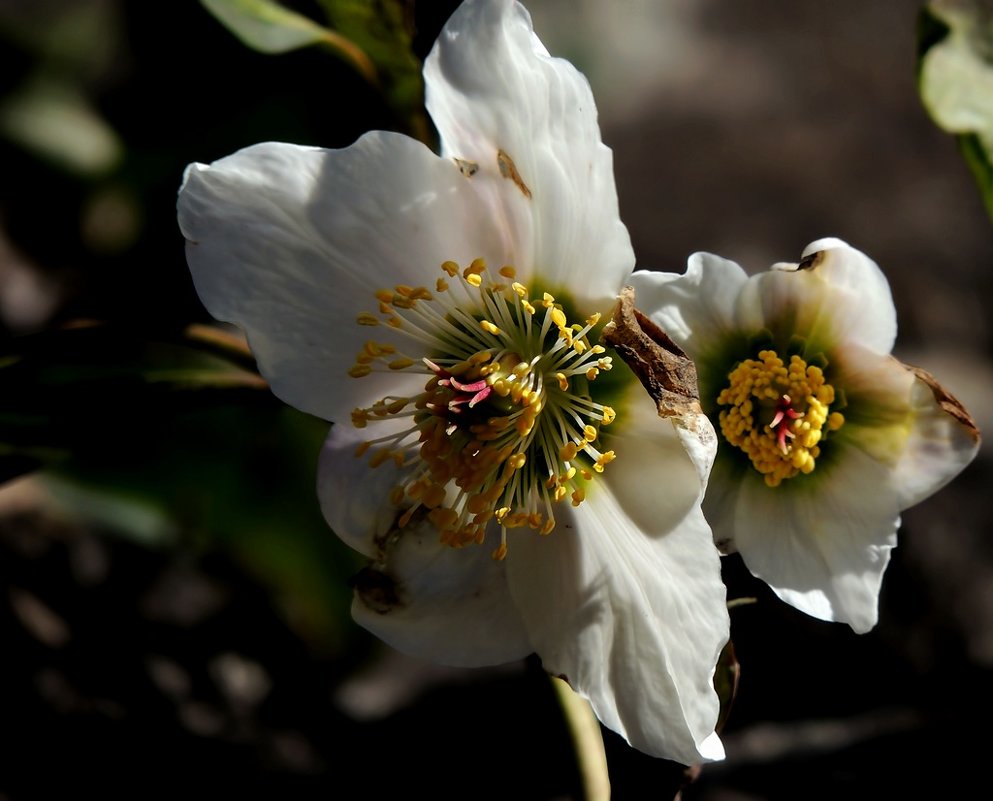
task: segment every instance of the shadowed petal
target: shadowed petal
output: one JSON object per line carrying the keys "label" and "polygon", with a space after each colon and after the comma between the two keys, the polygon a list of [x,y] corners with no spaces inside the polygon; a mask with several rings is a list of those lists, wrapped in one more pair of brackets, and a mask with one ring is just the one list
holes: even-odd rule
{"label": "shadowed petal", "polygon": [[401,529],[394,524],[400,511],[387,500],[390,490],[399,483],[397,467],[390,460],[373,470],[352,455],[361,438],[357,432],[335,425],[321,453],[318,488],[322,511],[334,531],[348,544],[372,559],[373,563],[356,577],[352,614],[356,621],[392,646],[408,654],[448,664],[467,667],[497,664],[527,656],[533,649],[508,591],[505,563],[492,560],[491,553],[500,540],[458,549],[440,544],[438,529],[421,515]]}

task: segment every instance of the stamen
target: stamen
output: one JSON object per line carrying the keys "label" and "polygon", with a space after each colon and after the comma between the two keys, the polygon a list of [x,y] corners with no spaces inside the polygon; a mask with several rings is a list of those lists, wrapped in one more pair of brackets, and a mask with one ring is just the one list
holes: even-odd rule
{"label": "stamen", "polygon": [[[409,425],[401,431],[363,443],[355,452],[375,467],[391,461],[405,471],[390,501],[411,504],[398,521],[402,528],[422,506],[445,544],[458,547],[483,541],[490,520],[501,526],[501,542],[492,557],[499,560],[507,556],[507,529],[525,527],[547,536],[555,527],[554,507],[568,498],[576,507],[585,500],[588,484],[616,457],[613,450],[602,452],[596,447],[602,427],[617,418],[613,408],[596,402],[587,394],[590,383],[613,366],[604,346],[589,343],[588,336],[601,319],[597,312],[586,319],[585,324],[569,323],[566,312],[549,292],[534,302],[512,266],[501,267],[498,276],[511,284],[494,282],[484,260],[478,258],[463,270],[454,262],[444,262],[433,293],[425,287],[400,285],[374,293],[384,320],[364,311],[356,320],[365,326],[385,323],[410,343],[411,357],[392,344],[369,340],[348,373],[359,378],[379,369],[418,372],[425,376],[424,391],[412,397],[387,397],[352,413],[353,426],[364,429],[376,421],[408,419]],[[457,293],[446,278],[459,285]]]}
{"label": "stamen", "polygon": [[826,382],[821,368],[809,365],[798,355],[792,355],[788,368],[774,350],[762,350],[756,359],[748,359],[740,363],[728,376],[729,384],[718,396],[717,405],[729,407],[719,412],[721,431],[728,442],[746,453],[755,469],[762,474],[767,485],[774,487],[795,476],[812,472],[820,455],[820,446],[829,432],[838,430],[844,423],[844,417],[837,411],[829,413],[829,406],[835,402],[835,389]]}

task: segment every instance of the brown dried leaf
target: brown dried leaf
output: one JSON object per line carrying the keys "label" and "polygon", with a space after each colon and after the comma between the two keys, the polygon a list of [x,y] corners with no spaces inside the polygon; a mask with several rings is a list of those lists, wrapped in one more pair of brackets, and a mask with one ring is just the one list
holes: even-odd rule
{"label": "brown dried leaf", "polygon": [[633,371],[656,403],[660,417],[684,416],[702,414],[695,365],[667,334],[634,306],[635,293],[633,287],[625,287],[621,294],[611,320],[604,328],[602,340],[611,346]]}

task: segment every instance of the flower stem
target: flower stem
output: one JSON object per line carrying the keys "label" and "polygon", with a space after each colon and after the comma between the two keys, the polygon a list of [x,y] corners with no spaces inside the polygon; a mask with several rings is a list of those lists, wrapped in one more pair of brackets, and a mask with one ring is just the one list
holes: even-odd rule
{"label": "flower stem", "polygon": [[568,683],[559,678],[551,676],[551,681],[555,690],[574,743],[584,797],[588,801],[610,801],[610,785],[605,751],[598,721],[593,713],[588,701],[574,692]]}

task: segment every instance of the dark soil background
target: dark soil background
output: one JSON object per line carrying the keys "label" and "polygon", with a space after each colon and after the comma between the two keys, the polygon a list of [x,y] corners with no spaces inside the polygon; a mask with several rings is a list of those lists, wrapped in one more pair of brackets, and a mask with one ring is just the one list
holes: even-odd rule
{"label": "dark soil background", "polygon": [[[549,684],[535,661],[477,672],[441,668],[393,654],[349,623],[347,578],[358,562],[322,527],[312,489],[313,462],[324,428],[264,398],[199,410],[121,404],[108,396],[86,407],[87,446],[52,472],[12,481],[0,491],[0,799],[231,797],[311,798],[562,799],[582,797],[574,757]],[[993,229],[953,139],[933,127],[915,89],[916,2],[855,2],[533,0],[536,29],[551,52],[572,59],[592,80],[605,141],[613,148],[621,208],[642,267],[681,270],[690,252],[709,249],[757,271],[776,261],[795,260],[807,241],[838,235],[873,256],[891,281],[901,326],[897,355],[936,374],[990,430]],[[313,51],[269,57],[247,51],[194,3],[10,1],[0,4],[0,323],[5,348],[16,351],[23,336],[81,319],[108,321],[126,340],[167,339],[189,322],[208,322],[189,281],[173,207],[183,167],[267,138],[344,147],[366,129],[399,126],[375,93],[335,60]],[[724,565],[730,596],[758,599],[732,612],[732,634],[742,676],[725,734],[728,760],[704,767],[682,795],[700,801],[971,796],[974,783],[984,787],[993,699],[993,568],[990,450],[986,448],[954,484],[907,513],[881,597],[879,626],[867,636],[812,620],[782,605],[731,556]],[[117,134],[120,153],[97,169],[62,165],[11,133],[17,97],[40,76],[72,86]],[[614,798],[670,799],[683,780],[683,768],[639,754],[605,732]],[[417,47],[423,56],[455,2],[416,4]]]}

